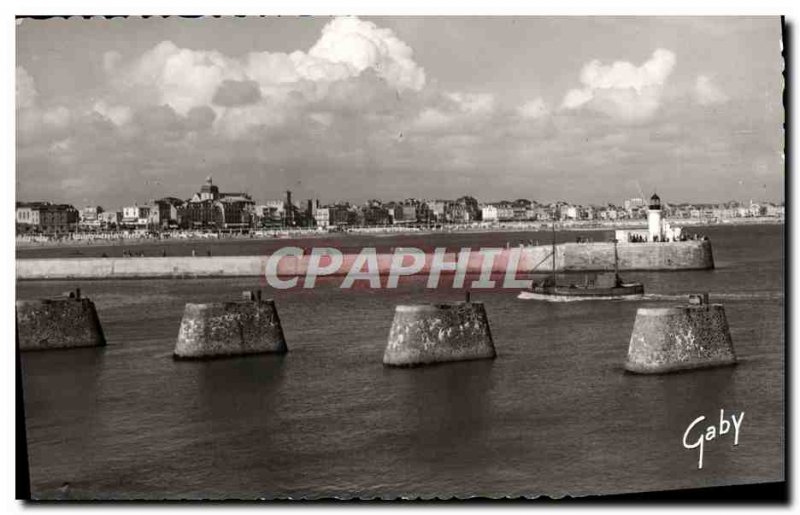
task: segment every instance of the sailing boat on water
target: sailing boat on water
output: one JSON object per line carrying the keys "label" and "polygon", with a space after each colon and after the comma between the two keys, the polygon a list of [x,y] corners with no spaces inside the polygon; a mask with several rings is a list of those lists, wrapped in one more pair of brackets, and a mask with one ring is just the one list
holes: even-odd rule
{"label": "sailing boat on water", "polygon": [[595,277],[590,280],[587,276],[582,284],[568,283],[558,283],[556,273],[556,260],[555,225],[553,225],[553,238],[551,255],[552,259],[552,272],[550,276],[533,285],[530,289],[522,291],[518,296],[519,299],[530,300],[564,301],[569,300],[610,300],[624,298],[632,298],[641,297],[644,293],[644,287],[642,283],[635,282],[625,283],[619,274],[619,261],[617,247],[617,239],[613,240],[614,246],[614,273]]}

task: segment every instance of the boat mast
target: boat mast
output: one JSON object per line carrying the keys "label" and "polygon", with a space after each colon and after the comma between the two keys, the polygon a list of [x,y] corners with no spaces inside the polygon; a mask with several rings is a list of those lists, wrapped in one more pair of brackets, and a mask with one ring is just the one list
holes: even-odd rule
{"label": "boat mast", "polygon": [[617,246],[618,241],[615,237],[613,240],[614,244],[614,256],[615,260],[614,264],[615,276],[615,285],[619,285],[621,282],[619,275],[618,259],[618,255]]}
{"label": "boat mast", "polygon": [[556,281],[556,240],[555,221],[552,226],[552,273],[553,284],[555,287]]}

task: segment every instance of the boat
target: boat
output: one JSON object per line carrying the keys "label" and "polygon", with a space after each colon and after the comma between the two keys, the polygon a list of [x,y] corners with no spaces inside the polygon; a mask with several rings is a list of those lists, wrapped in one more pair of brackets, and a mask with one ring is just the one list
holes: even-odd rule
{"label": "boat", "polygon": [[608,300],[638,298],[644,295],[644,287],[642,283],[636,282],[625,282],[619,274],[617,240],[613,240],[614,246],[615,269],[613,274],[596,275],[592,277],[585,275],[583,283],[559,283],[556,274],[556,259],[555,226],[553,226],[552,267],[552,275],[532,285],[532,287],[519,293],[518,298],[525,300],[566,301],[577,300]]}

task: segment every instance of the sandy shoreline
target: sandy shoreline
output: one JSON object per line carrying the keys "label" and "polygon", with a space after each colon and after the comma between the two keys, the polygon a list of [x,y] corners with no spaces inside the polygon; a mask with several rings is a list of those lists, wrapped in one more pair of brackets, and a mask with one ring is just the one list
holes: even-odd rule
{"label": "sandy shoreline", "polygon": [[[213,243],[233,243],[247,241],[286,241],[309,240],[327,238],[341,238],[360,237],[387,238],[398,236],[424,236],[434,234],[471,234],[494,233],[549,232],[552,226],[547,223],[531,223],[523,226],[513,225],[506,225],[487,227],[464,227],[446,230],[405,230],[381,232],[373,231],[325,232],[300,231],[277,235],[261,236],[185,237],[151,238],[129,238],[85,240],[75,240],[71,239],[39,242],[16,241],[16,250],[21,251],[48,248],[127,247],[154,245],[171,245]],[[784,219],[746,219],[714,223],[692,220],[667,220],[671,223],[688,228],[696,228],[720,226],[775,225],[784,225]],[[646,221],[636,223],[619,223],[603,225],[578,223],[562,223],[557,225],[557,232],[592,231],[612,231],[618,229],[646,229]]]}

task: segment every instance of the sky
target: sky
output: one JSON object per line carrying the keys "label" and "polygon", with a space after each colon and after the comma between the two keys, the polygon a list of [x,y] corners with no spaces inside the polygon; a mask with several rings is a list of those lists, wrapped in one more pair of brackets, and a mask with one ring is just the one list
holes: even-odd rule
{"label": "sky", "polygon": [[16,39],[16,198],[118,208],[166,196],[189,198],[210,175],[222,191],[249,191],[256,201],[281,198],[288,188],[296,199],[315,198],[327,202],[474,196],[482,201],[522,198],[601,205],[656,192],[667,202],[783,201],[784,189],[781,29],[779,17],[617,17],[437,17],[84,18],[18,21]]}

